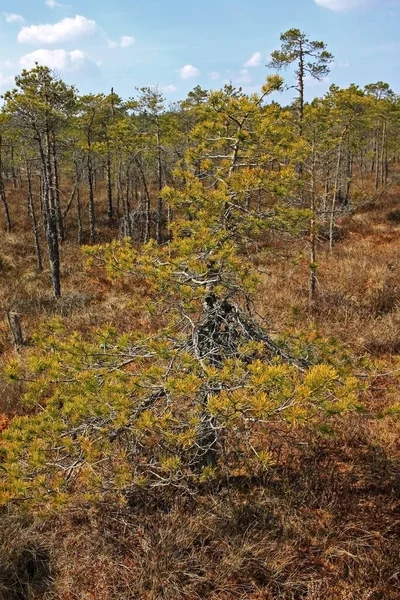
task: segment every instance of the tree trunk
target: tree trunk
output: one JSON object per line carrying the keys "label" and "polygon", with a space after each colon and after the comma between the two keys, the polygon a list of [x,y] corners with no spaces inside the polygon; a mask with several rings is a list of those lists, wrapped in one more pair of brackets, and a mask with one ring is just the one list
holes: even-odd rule
{"label": "tree trunk", "polygon": [[300,138],[303,134],[304,110],[304,81],[305,73],[304,56],[304,52],[302,42],[300,42],[299,63],[298,77],[299,95],[299,132]]}
{"label": "tree trunk", "polygon": [[381,148],[380,161],[381,183],[382,187],[384,185],[385,179],[385,159],[386,141],[387,125],[386,120],[383,121],[382,132]]}
{"label": "tree trunk", "polygon": [[5,191],[4,184],[1,174],[0,175],[0,197],[5,217],[6,229],[7,232],[11,232],[12,228],[11,220]]}
{"label": "tree trunk", "polygon": [[126,225],[126,232],[127,236],[132,237],[131,209],[130,196],[130,164],[127,168],[126,179],[125,195],[124,208],[124,217]]}
{"label": "tree trunk", "polygon": [[315,183],[315,140],[312,149],[312,163],[310,199],[311,218],[310,223],[310,273],[309,296],[310,305],[313,305],[315,301],[317,284],[317,278],[316,274],[317,270],[317,233],[316,210]]}
{"label": "tree trunk", "polygon": [[[113,201],[112,184],[111,161],[111,155],[109,147],[108,146],[107,152],[107,163],[106,167],[107,187],[107,214],[110,221],[112,220],[113,216]],[[107,141],[107,147],[109,144],[107,139]]]}
{"label": "tree trunk", "polygon": [[342,157],[342,153],[343,135],[339,144],[337,157],[337,161],[332,199],[330,215],[329,234],[329,245],[330,251],[332,251],[334,242],[334,226],[335,222],[336,202],[339,186],[340,169],[341,165]]}
{"label": "tree trunk", "polygon": [[20,320],[18,314],[6,308],[5,312],[8,325],[13,339],[14,345],[18,348],[24,345],[24,341],[22,331]]}
{"label": "tree trunk", "polygon": [[158,243],[161,244],[163,240],[162,235],[163,209],[163,202],[161,194],[163,187],[162,159],[161,155],[160,136],[160,132],[159,123],[157,119],[157,131],[156,135],[157,147],[157,167],[158,189],[159,194],[157,201],[157,210],[156,233],[156,238]]}
{"label": "tree trunk", "polygon": [[32,230],[34,238],[37,266],[39,272],[43,272],[43,264],[39,238],[37,221],[36,216],[33,199],[32,187],[31,172],[31,168],[28,162],[26,162],[27,191],[27,195],[28,211],[31,221],[32,225]]}
{"label": "tree trunk", "polygon": [[38,141],[42,165],[43,203],[46,239],[48,247],[49,258],[51,269],[54,296],[57,298],[61,296],[60,267],[60,263],[58,235],[55,205],[53,195],[53,188],[52,157],[50,142],[50,133],[47,124],[46,126],[45,137],[44,141],[39,134]]}
{"label": "tree trunk", "polygon": [[151,196],[147,184],[147,182],[143,167],[139,158],[135,156],[135,161],[139,169],[141,176],[144,190],[146,199],[145,208],[146,213],[145,232],[145,237],[144,242],[146,243],[150,240],[151,236]]}
{"label": "tree trunk", "polygon": [[89,222],[90,242],[91,244],[95,243],[96,237],[96,233],[95,229],[96,225],[95,218],[94,190],[94,179],[93,168],[90,148],[89,147],[88,161],[87,165],[88,171],[88,176],[89,198]]}
{"label": "tree trunk", "polygon": [[379,188],[380,174],[380,154],[379,149],[380,151],[379,144],[379,129],[377,132],[376,145],[376,149],[374,161],[375,165],[375,190],[376,192]]}
{"label": "tree trunk", "polygon": [[57,223],[57,227],[59,239],[62,243],[65,239],[65,234],[64,229],[63,218],[61,208],[60,183],[58,163],[56,151],[55,137],[53,133],[51,142],[51,146],[53,158],[54,180],[54,185],[55,185],[53,193],[55,205],[56,219]]}
{"label": "tree trunk", "polygon": [[10,149],[11,153],[11,170],[13,185],[14,189],[16,189],[18,185],[18,181],[15,168],[14,151],[14,147],[12,144]]}
{"label": "tree trunk", "polygon": [[82,245],[83,241],[83,235],[82,214],[81,207],[80,184],[80,180],[81,174],[78,167],[78,163],[79,162],[75,161],[75,172],[76,184],[77,206],[77,215],[78,237],[78,245]]}
{"label": "tree trunk", "polygon": [[3,208],[5,217],[6,229],[7,232],[11,232],[12,228],[11,220],[9,210],[5,189],[3,177],[2,164],[2,139],[0,135],[0,198]]}

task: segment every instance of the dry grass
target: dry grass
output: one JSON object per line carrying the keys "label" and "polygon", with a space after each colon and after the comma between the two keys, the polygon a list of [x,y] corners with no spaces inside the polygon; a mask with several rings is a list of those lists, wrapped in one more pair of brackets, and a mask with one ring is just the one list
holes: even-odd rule
{"label": "dry grass", "polygon": [[[396,462],[377,444],[379,433],[372,439],[370,422],[360,423],[355,416],[352,421],[337,421],[336,434],[329,437],[304,434],[301,450],[288,445],[285,460],[262,480],[232,479],[229,483],[183,496],[158,492],[141,492],[131,497],[129,508],[118,510],[108,506],[94,508],[82,507],[43,523],[26,521],[18,524],[11,518],[5,518],[0,553],[8,558],[3,571],[10,581],[21,580],[30,594],[17,596],[23,598],[126,600],[137,597],[143,600],[240,599],[327,600],[399,598],[398,564],[400,559],[398,514],[400,499],[396,479]],[[27,555],[37,566],[21,567]],[[7,596],[4,590],[3,600],[14,598],[13,594]],[[44,557],[48,557],[48,566],[43,565]]]}
{"label": "dry grass", "polygon": [[[183,495],[145,491],[132,496],[126,509],[107,506],[78,507],[72,512],[43,519],[3,512],[0,533],[0,600],[275,600],[394,600],[400,597],[400,469],[400,421],[384,411],[398,400],[398,376],[388,374],[399,369],[400,329],[400,225],[396,216],[396,195],[347,217],[340,224],[340,235],[331,255],[322,239],[319,246],[318,298],[312,310],[308,303],[308,250],[306,245],[275,241],[275,256],[260,252],[253,258],[262,280],[256,308],[275,332],[316,329],[323,336],[335,336],[355,354],[375,356],[386,375],[376,378],[365,401],[368,411],[331,421],[329,430],[316,430],[271,431],[270,447],[275,447],[281,460],[264,479],[250,480],[241,477]],[[19,311],[27,341],[41,318],[56,314],[67,317],[71,328],[85,332],[110,321],[123,331],[140,322],[140,307],[131,306],[129,289],[86,275],[76,243],[68,241],[62,248],[64,298],[56,303],[51,297],[48,272],[36,273],[32,244],[23,216],[17,218],[15,193],[13,209],[16,231],[0,239],[0,302]],[[0,410],[8,419],[21,410],[18,390],[0,382]],[[6,324],[0,322],[0,358],[13,352]],[[104,223],[104,240],[112,234]]]}

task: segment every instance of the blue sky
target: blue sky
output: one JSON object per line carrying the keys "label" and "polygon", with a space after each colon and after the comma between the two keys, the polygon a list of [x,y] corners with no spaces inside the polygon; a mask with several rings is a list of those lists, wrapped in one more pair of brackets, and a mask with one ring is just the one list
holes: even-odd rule
{"label": "blue sky", "polygon": [[13,76],[23,68],[32,66],[36,60],[56,69],[67,82],[76,84],[81,93],[106,92],[113,86],[116,92],[125,98],[135,95],[135,87],[159,84],[169,102],[184,98],[189,90],[198,84],[207,89],[215,89],[229,81],[249,92],[256,91],[262,84],[267,72],[265,65],[271,51],[279,47],[279,34],[294,26],[307,32],[310,38],[325,41],[335,58],[329,79],[321,83],[308,82],[308,98],[323,94],[332,82],[344,87],[353,82],[361,85],[379,80],[387,81],[400,94],[400,39],[399,34],[400,0],[246,0],[111,0],[0,0],[0,93],[11,87]]}

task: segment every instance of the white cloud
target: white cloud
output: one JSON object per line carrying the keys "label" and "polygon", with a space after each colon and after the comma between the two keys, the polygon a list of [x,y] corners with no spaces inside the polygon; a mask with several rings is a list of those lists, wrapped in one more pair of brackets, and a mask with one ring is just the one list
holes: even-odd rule
{"label": "white cloud", "polygon": [[195,67],[192,65],[188,64],[179,70],[181,78],[185,80],[188,79],[195,77],[200,74],[199,70]]}
{"label": "white cloud", "polygon": [[52,9],[66,7],[68,6],[60,3],[59,3],[55,0],[45,0],[45,5]]}
{"label": "white cloud", "polygon": [[217,72],[211,72],[210,75],[210,77],[212,80],[216,80],[220,78],[220,74]]}
{"label": "white cloud", "polygon": [[175,85],[171,84],[170,85],[162,86],[161,90],[165,93],[167,94],[169,93],[173,93],[177,91],[177,87]]}
{"label": "white cloud", "polygon": [[126,35],[120,37],[119,41],[111,40],[107,40],[107,44],[109,49],[114,49],[118,47],[123,48],[127,48],[132,46],[135,42],[135,38],[131,36],[126,36]]}
{"label": "white cloud", "polygon": [[20,43],[34,43],[52,44],[64,42],[76,39],[83,36],[91,35],[96,32],[97,26],[96,22],[79,15],[77,15],[73,18],[66,18],[54,24],[33,25],[23,27],[20,31],[17,38]]}
{"label": "white cloud", "polygon": [[315,3],[318,5],[336,12],[353,10],[354,9],[359,8],[370,5],[375,1],[373,0],[315,0]]}
{"label": "white cloud", "polygon": [[120,40],[120,46],[123,48],[127,48],[133,45],[135,41],[135,38],[131,36],[125,36],[127,35],[123,36],[122,36]]}
{"label": "white cloud", "polygon": [[21,67],[26,69],[30,69],[34,67],[36,62],[41,65],[48,66],[50,69],[72,71],[70,70],[78,70],[84,67],[86,62],[90,62],[87,56],[80,50],[67,51],[63,49],[56,49],[52,50],[48,49],[39,49],[20,58],[19,62]]}
{"label": "white cloud", "polygon": [[260,65],[262,61],[262,55],[260,52],[256,52],[252,54],[252,55],[246,62],[243,67],[247,68],[256,67]]}
{"label": "white cloud", "polygon": [[14,13],[9,13],[5,12],[4,15],[5,19],[7,23],[21,23],[25,22],[25,20],[21,15]]}

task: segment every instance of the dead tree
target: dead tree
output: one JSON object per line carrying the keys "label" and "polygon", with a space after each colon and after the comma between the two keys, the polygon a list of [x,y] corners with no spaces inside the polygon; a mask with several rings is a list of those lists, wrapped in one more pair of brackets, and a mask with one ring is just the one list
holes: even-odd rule
{"label": "dead tree", "polygon": [[[222,368],[224,361],[230,358],[240,357],[239,348],[247,342],[254,341],[263,343],[263,358],[266,362],[270,362],[277,357],[303,371],[308,367],[307,361],[293,358],[275,343],[248,311],[242,310],[227,298],[220,299],[211,291],[205,298],[202,315],[197,325],[193,328],[192,337],[189,343],[189,349],[201,363],[211,365],[216,368]],[[218,424],[213,416],[208,413],[207,406],[209,396],[223,391],[223,386],[210,388],[206,383],[201,393],[202,415],[201,424],[198,434],[197,449],[197,463],[200,468],[216,466],[222,442],[220,438]]]}
{"label": "dead tree", "polygon": [[14,344],[16,348],[18,348],[24,345],[24,341],[23,337],[21,324],[20,322],[19,315],[15,312],[9,309],[5,309],[5,313],[7,321]]}

